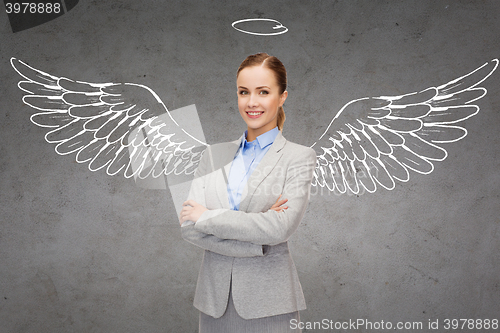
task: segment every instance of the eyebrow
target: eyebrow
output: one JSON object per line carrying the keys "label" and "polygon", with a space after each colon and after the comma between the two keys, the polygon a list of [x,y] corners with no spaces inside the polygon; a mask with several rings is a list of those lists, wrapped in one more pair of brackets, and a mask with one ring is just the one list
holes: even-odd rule
{"label": "eyebrow", "polygon": [[[264,88],[271,89],[270,87],[266,86],[259,86],[261,87],[256,87],[256,89],[262,89]],[[247,89],[247,90],[249,89],[243,86],[239,86],[238,88]]]}

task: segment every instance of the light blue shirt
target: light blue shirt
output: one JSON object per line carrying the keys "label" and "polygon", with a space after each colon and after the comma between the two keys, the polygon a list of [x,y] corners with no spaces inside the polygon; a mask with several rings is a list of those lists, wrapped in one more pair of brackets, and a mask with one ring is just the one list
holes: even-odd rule
{"label": "light blue shirt", "polygon": [[229,203],[232,210],[239,210],[241,199],[241,195],[250,176],[271,146],[279,132],[278,126],[258,136],[254,141],[248,142],[246,141],[247,131],[245,131],[245,135],[243,136],[238,150],[233,161],[229,174],[227,190],[228,192]]}

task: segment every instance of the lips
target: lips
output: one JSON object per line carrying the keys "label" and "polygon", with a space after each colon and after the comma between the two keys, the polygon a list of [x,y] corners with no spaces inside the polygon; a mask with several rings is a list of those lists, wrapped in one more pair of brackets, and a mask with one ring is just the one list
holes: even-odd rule
{"label": "lips", "polygon": [[249,118],[256,119],[254,118],[258,118],[265,112],[261,111],[246,111],[247,114]]}

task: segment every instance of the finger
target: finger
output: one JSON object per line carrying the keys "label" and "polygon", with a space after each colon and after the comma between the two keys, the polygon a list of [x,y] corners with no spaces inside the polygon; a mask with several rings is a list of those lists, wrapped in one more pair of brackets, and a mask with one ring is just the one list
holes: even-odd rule
{"label": "finger", "polygon": [[288,201],[288,199],[284,199],[280,201],[278,200],[280,199],[278,199],[273,206],[280,206],[284,203]]}
{"label": "finger", "polygon": [[191,206],[184,206],[181,211],[181,214],[184,215],[189,214],[194,208]]}
{"label": "finger", "polygon": [[281,200],[279,204],[280,206],[288,201],[288,199],[285,199]]}
{"label": "finger", "polygon": [[183,214],[181,218],[183,222],[187,220],[190,220],[190,215],[188,213],[184,213],[186,214]]}
{"label": "finger", "polygon": [[186,211],[182,212],[181,213],[181,218],[186,219],[187,216],[189,216],[190,212]]}
{"label": "finger", "polygon": [[194,206],[195,203],[197,203],[193,200],[191,199],[186,201],[181,205],[186,206]]}
{"label": "finger", "polygon": [[277,204],[281,196],[281,194],[280,194],[276,201]]}
{"label": "finger", "polygon": [[276,203],[271,207],[273,208],[278,207],[282,205],[288,201],[286,200],[284,200],[284,201]]}

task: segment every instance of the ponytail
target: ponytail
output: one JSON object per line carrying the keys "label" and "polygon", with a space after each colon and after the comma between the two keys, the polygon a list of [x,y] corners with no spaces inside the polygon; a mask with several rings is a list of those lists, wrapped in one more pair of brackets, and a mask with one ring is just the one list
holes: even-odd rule
{"label": "ponytail", "polygon": [[286,118],[284,110],[282,106],[281,105],[278,109],[277,121],[277,125],[279,130],[282,131],[284,122]]}

